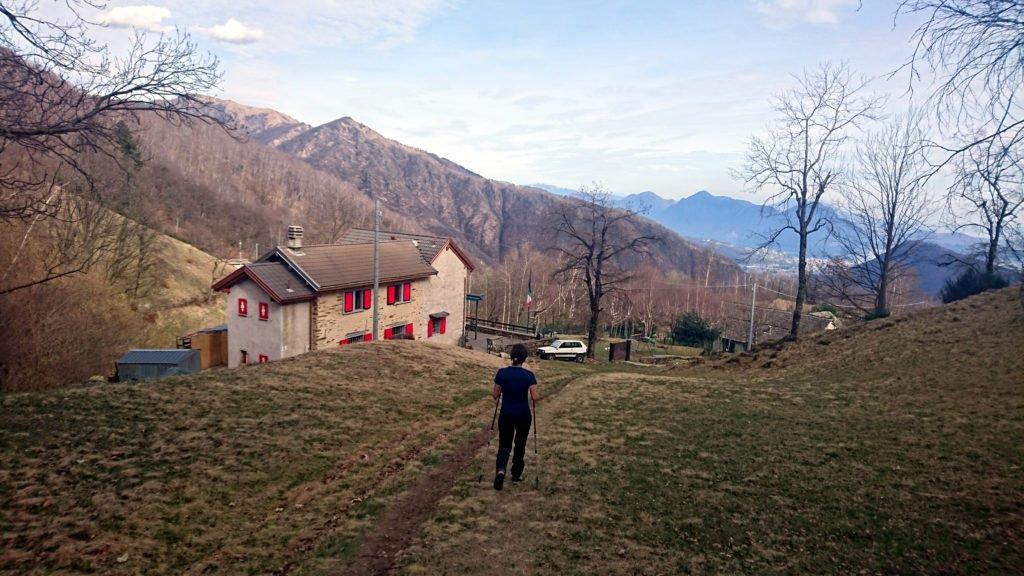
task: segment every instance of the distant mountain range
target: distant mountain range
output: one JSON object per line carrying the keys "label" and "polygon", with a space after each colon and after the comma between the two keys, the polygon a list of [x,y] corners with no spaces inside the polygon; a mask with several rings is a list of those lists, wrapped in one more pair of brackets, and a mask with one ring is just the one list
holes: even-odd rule
{"label": "distant mountain range", "polygon": [[[785,223],[786,215],[774,208],[727,196],[718,196],[702,189],[690,196],[677,200],[668,199],[649,191],[617,197],[615,202],[620,206],[644,212],[646,216],[686,238],[696,241],[740,262],[752,249],[761,245],[769,233]],[[977,239],[961,234],[943,232],[932,234],[917,244],[913,258],[913,266],[919,278],[919,289],[926,294],[935,295],[940,291],[946,279],[962,270],[962,266],[948,265],[977,245]],[[752,266],[784,271],[795,269],[795,256],[798,252],[798,236],[793,232],[786,231],[778,238],[775,248],[777,252],[769,254]],[[839,246],[822,235],[811,238],[810,257],[821,258],[840,253]],[[543,184],[532,185],[556,194],[571,195],[574,190]],[[836,222],[844,222],[843,218],[836,216]]]}
{"label": "distant mountain range", "polygon": [[[153,115],[142,115],[138,141],[148,158],[143,170],[153,190],[148,217],[157,227],[221,255],[252,254],[280,242],[287,224],[304,225],[309,242],[331,242],[351,226],[367,226],[372,218],[372,195],[381,198],[385,227],[452,237],[481,265],[496,265],[526,249],[546,250],[552,246],[551,224],[563,207],[576,201],[533,188],[485,178],[447,159],[390,139],[347,116],[314,127],[272,109],[252,107],[226,100],[206,98],[206,111],[236,127],[235,138],[217,127],[200,124],[174,126]],[[734,278],[742,272],[731,260],[681,237],[651,220],[642,218],[629,224],[628,234],[662,238],[643,259],[664,270],[673,270],[690,277],[706,274],[710,266],[712,277]]]}

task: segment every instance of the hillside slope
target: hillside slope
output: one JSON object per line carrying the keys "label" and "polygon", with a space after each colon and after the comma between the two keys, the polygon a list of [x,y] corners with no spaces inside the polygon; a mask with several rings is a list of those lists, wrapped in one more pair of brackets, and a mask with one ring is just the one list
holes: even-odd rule
{"label": "hillside slope", "polygon": [[[527,473],[541,475],[541,490],[517,490],[512,494],[479,489],[471,473],[461,476],[412,546],[395,560],[402,574],[492,574],[494,566],[514,566],[518,574],[964,574],[1024,574],[1024,396],[1024,314],[1016,292],[1006,290],[904,317],[825,335],[777,350],[770,348],[692,369],[639,373],[599,373],[571,384],[541,411],[537,426],[543,438],[540,465],[528,458]],[[493,537],[495,525],[530,526]],[[484,466],[492,455],[481,450],[476,465]]]}
{"label": "hillside slope", "polygon": [[[419,342],[387,341],[316,352],[277,362],[147,382],[85,386],[47,392],[0,395],[0,527],[0,573],[137,573],[141,574],[224,573],[337,573],[372,517],[410,481],[429,472],[452,445],[465,439],[468,430],[483,430],[490,415],[489,383],[502,360],[482,353]],[[571,364],[541,366],[549,391]]]}
{"label": "hillside slope", "polygon": [[735,356],[715,364],[719,366],[734,366],[771,373],[779,371],[804,375],[829,375],[830,379],[843,382],[851,380],[922,384],[929,381],[941,381],[947,383],[988,381],[1018,384],[1024,376],[1024,310],[1019,285],[1001,290],[984,293],[953,303],[823,333],[794,342],[780,342],[756,348],[754,352]]}
{"label": "hillside slope", "polygon": [[[114,361],[130,348],[147,347],[174,347],[176,336],[225,322],[223,296],[211,291],[212,280],[226,274],[227,268],[221,260],[185,242],[163,235],[155,235],[145,246],[145,264],[140,270],[132,267],[119,273],[120,278],[111,279],[103,261],[86,273],[60,279],[29,289],[11,293],[0,299],[0,332],[7,336],[0,340],[0,392],[51,387],[96,376],[112,375]],[[17,271],[30,277],[38,272],[31,261]],[[8,262],[13,253],[0,248],[0,267]],[[35,239],[25,248],[30,252],[42,246],[43,239]],[[15,230],[3,229],[0,239]],[[17,245],[11,241],[3,246],[9,248]],[[131,284],[137,277],[139,281],[137,287]]]}

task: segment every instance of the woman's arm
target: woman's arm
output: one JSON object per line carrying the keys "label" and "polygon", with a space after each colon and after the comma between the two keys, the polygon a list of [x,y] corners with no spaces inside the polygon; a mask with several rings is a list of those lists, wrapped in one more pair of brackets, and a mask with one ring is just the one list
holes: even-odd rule
{"label": "woman's arm", "polygon": [[491,394],[494,399],[498,399],[501,394],[501,386],[495,383],[493,386],[492,390],[492,394]]}
{"label": "woman's arm", "polygon": [[539,394],[536,383],[535,385],[530,386],[529,391],[530,396],[535,403],[540,397],[539,398]]}

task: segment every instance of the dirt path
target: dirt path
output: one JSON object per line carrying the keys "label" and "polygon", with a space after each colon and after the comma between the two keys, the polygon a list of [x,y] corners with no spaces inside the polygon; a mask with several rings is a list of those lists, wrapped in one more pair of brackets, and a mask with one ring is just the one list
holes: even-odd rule
{"label": "dirt path", "polygon": [[[420,532],[422,526],[434,512],[441,499],[449,493],[460,473],[472,463],[477,452],[485,445],[495,432],[485,428],[444,457],[435,469],[415,483],[402,498],[387,508],[378,520],[374,528],[361,542],[344,574],[355,576],[388,574],[395,568],[399,554],[409,546]],[[570,380],[555,389],[542,400],[541,406],[574,382],[588,376],[583,376]]]}

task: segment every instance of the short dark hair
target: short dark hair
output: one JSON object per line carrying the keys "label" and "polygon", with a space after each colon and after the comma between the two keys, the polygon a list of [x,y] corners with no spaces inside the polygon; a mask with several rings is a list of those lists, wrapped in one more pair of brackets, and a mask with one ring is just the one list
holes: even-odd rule
{"label": "short dark hair", "polygon": [[516,364],[520,364],[524,363],[528,356],[528,352],[526,347],[522,344],[515,344],[512,348],[510,354],[512,361]]}

